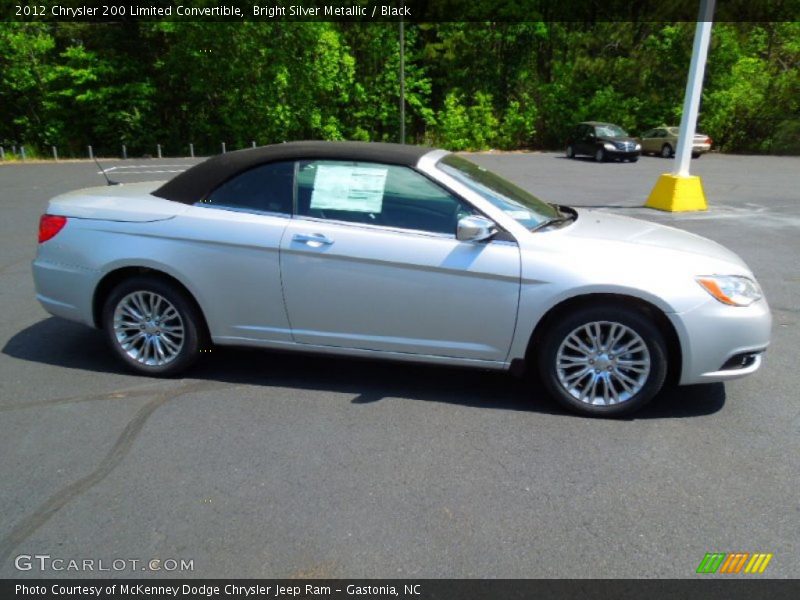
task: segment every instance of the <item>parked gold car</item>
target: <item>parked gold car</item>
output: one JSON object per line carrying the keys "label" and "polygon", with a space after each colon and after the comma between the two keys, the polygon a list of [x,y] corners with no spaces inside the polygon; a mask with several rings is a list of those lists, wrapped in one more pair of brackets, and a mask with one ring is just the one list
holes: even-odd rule
{"label": "parked gold car", "polygon": [[[679,127],[660,127],[646,131],[637,139],[642,148],[642,154],[657,154],[665,158],[669,158],[673,156],[677,147],[679,131]],[[695,133],[692,149],[692,157],[697,158],[704,153],[710,150],[712,143],[711,138],[704,134],[700,133]]]}

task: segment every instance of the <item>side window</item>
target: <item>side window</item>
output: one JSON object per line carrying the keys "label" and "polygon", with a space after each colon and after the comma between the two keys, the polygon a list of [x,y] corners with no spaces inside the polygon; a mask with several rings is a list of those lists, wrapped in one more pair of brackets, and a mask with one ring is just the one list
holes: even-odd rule
{"label": "side window", "polygon": [[253,168],[232,178],[214,190],[201,203],[208,206],[224,208],[240,209],[244,211],[256,211],[291,214],[292,210],[294,167],[294,162],[278,162],[263,165]]}
{"label": "side window", "polygon": [[643,138],[650,138],[655,137],[656,132],[657,131],[652,129],[645,132],[640,136]]}
{"label": "side window", "polygon": [[333,161],[300,161],[297,180],[298,215],[304,216],[389,227],[441,233],[455,234],[458,218],[476,213],[472,208],[422,175],[406,167],[376,163]]}

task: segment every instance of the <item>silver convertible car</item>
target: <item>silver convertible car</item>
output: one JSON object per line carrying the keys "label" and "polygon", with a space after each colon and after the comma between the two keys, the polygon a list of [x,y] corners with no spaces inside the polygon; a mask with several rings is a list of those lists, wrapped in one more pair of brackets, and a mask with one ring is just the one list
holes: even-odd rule
{"label": "silver convertible car", "polygon": [[191,364],[208,344],[249,346],[524,372],[526,365],[534,368],[550,393],[566,407],[586,415],[625,415],[644,405],[670,380],[681,385],[729,380],[757,371],[770,338],[771,315],[753,273],[734,253],[709,240],[679,230],[621,216],[549,204],[461,156],[441,150],[402,145],[341,142],[295,142],[229,153],[208,159],[167,182],[125,184],[70,192],[52,199],[40,224],[38,254],[32,266],[38,299],[51,314],[103,329],[115,354],[128,366],[146,375],[175,375]]}

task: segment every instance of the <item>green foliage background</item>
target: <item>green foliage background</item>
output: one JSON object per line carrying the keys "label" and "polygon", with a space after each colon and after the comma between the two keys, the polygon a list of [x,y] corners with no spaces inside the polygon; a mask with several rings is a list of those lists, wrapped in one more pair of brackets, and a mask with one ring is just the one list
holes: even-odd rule
{"label": "green foliage background", "polygon": [[[343,139],[399,141],[399,59],[397,23],[276,22],[272,23],[132,22],[117,24],[0,22],[0,145],[25,144],[34,149],[56,144],[62,156],[83,155],[89,143],[101,154],[117,154],[124,143],[131,154],[154,153],[156,143],[162,144],[165,154],[186,154],[191,141],[199,153],[217,152],[223,140],[229,149],[296,139]],[[614,22],[586,23],[523,22],[406,24],[406,141],[457,149],[560,148],[570,124],[587,119],[612,121],[635,133],[654,126],[679,123],[695,23]],[[722,151],[800,154],[800,23],[715,23],[698,128],[711,136]]]}

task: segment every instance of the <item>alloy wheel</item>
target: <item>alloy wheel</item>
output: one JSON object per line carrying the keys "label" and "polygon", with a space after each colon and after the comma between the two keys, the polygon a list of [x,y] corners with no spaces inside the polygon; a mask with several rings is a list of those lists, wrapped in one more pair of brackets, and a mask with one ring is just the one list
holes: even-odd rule
{"label": "alloy wheel", "polygon": [[118,302],[114,310],[113,319],[114,338],[124,353],[139,364],[150,366],[161,366],[169,364],[177,358],[183,348],[186,334],[182,317],[174,305],[163,296],[155,292],[142,290],[129,293]]}
{"label": "alloy wheel", "polygon": [[646,343],[636,331],[621,323],[609,321],[594,321],[579,326],[565,337],[556,353],[556,373],[561,386],[572,397],[584,404],[605,406],[623,403],[629,400],[643,389],[651,370],[651,358]]}

